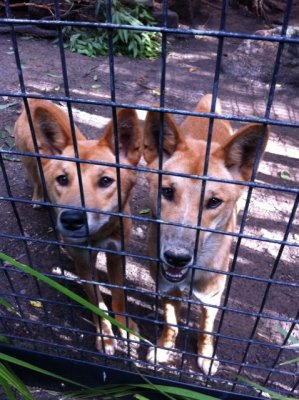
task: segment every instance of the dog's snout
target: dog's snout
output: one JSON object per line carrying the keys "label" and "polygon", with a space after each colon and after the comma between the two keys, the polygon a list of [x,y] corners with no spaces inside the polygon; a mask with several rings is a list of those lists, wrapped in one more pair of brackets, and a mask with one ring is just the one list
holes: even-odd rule
{"label": "dog's snout", "polygon": [[61,213],[60,217],[60,221],[62,225],[65,230],[74,231],[80,230],[83,226],[84,228],[85,222],[84,213],[80,211],[72,210],[66,210]]}
{"label": "dog's snout", "polygon": [[192,259],[192,255],[185,251],[186,252],[176,252],[169,250],[164,252],[164,258],[167,263],[172,266],[177,267],[184,267],[190,263]]}

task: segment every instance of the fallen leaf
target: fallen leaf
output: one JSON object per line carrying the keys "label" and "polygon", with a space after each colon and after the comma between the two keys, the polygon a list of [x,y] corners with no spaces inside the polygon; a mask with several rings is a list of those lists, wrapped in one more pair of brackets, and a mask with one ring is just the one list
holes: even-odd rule
{"label": "fallen leaf", "polygon": [[14,141],[13,140],[9,140],[9,139],[5,141],[6,146],[10,149],[12,149],[14,146]]}
{"label": "fallen leaf", "polygon": [[33,307],[38,308],[42,308],[43,306],[43,305],[40,301],[36,301],[30,300],[30,303]]}
{"label": "fallen leaf", "polygon": [[60,86],[58,86],[54,87],[55,92],[56,91],[59,91],[60,90]]}
{"label": "fallen leaf", "polygon": [[21,36],[20,39],[22,40],[26,40],[24,41],[28,40],[32,40],[34,38],[32,36],[28,35],[26,36]]}
{"label": "fallen leaf", "polygon": [[9,133],[9,136],[14,137],[14,126],[12,125],[8,125],[3,128]]}
{"label": "fallen leaf", "polygon": [[93,84],[91,87],[91,88],[96,89],[101,87],[101,85],[99,84]]}
{"label": "fallen leaf", "polygon": [[284,170],[280,172],[280,178],[284,180],[289,180],[287,181],[291,180],[291,177],[288,171],[286,170]]}
{"label": "fallen leaf", "polygon": [[160,94],[160,90],[156,89],[153,89],[152,92],[153,95],[160,96],[161,92]]}
{"label": "fallen leaf", "polygon": [[97,81],[98,80],[98,76],[96,75],[94,75],[93,78],[94,81]]}
{"label": "fallen leaf", "polygon": [[196,67],[190,67],[188,71],[191,73],[192,73],[198,70],[198,68]]}
{"label": "fallen leaf", "polygon": [[146,214],[150,212],[150,209],[143,209],[139,211],[139,214]]}
{"label": "fallen leaf", "polygon": [[47,75],[54,78],[62,78],[62,75],[58,75],[49,73]]}
{"label": "fallen leaf", "polygon": [[13,103],[1,104],[0,105],[0,110],[3,110],[16,104],[16,102],[11,102]]}

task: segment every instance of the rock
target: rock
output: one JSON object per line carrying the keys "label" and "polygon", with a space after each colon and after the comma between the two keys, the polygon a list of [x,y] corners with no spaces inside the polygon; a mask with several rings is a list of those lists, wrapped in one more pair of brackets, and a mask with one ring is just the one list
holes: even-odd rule
{"label": "rock", "polygon": [[[236,50],[223,61],[222,69],[224,73],[232,75],[236,77],[260,80],[265,83],[270,83],[272,78],[275,64],[278,47],[278,42],[274,42],[259,40],[247,39],[242,42]],[[299,86],[299,43],[285,43],[280,61],[280,66],[278,80],[277,82]],[[267,36],[265,35],[279,36],[281,32],[281,27],[268,30],[262,30],[255,32],[258,35]],[[299,26],[290,26],[287,30],[287,37],[294,38],[299,38]]]}
{"label": "rock", "polygon": [[[167,15],[168,13],[167,23],[167,27],[170,28],[178,28],[178,25],[179,21],[177,13],[173,11],[169,10],[168,9]],[[152,12],[153,19],[154,18],[157,22],[160,27],[161,26],[163,25],[163,14],[162,10],[156,10]]]}
{"label": "rock", "polygon": [[170,0],[168,6],[169,4],[170,9],[174,11],[178,14],[180,21],[183,21],[187,23],[193,23],[195,17],[198,13],[200,6],[200,0]]}

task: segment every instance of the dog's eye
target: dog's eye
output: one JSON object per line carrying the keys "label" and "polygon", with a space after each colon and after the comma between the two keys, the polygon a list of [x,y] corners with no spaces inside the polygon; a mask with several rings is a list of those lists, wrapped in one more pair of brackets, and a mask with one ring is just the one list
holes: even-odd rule
{"label": "dog's eye", "polygon": [[170,187],[162,187],[162,192],[161,192],[163,197],[167,200],[170,201],[172,201],[174,197],[174,189]]}
{"label": "dog's eye", "polygon": [[215,209],[221,205],[223,201],[221,199],[214,197],[213,197],[209,199],[207,203],[207,208],[210,209]]}
{"label": "dog's eye", "polygon": [[56,180],[57,181],[59,185],[64,186],[66,186],[67,185],[69,181],[67,175],[61,175],[57,177]]}
{"label": "dog's eye", "polygon": [[106,188],[110,186],[114,181],[112,178],[105,176],[104,176],[100,178],[99,183],[98,182],[99,187],[104,188]]}

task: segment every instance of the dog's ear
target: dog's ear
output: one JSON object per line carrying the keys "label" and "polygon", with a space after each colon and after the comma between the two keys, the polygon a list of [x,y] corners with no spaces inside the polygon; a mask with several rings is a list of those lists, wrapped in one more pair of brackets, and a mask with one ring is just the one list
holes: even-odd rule
{"label": "dog's ear", "polygon": [[[72,144],[72,139],[70,123],[68,115],[59,107],[50,101],[36,100],[30,100],[30,110],[35,133],[40,151],[47,154],[61,154],[66,146]],[[78,140],[86,139],[81,133],[79,129],[75,126],[76,136]]]}
{"label": "dog's ear", "polygon": [[[117,113],[117,129],[118,133],[119,155],[120,162],[126,164],[137,165],[142,155],[142,134],[139,120],[135,110],[125,109],[120,109]],[[99,144],[107,144],[115,155],[115,143],[114,136],[113,121],[110,121],[105,130],[102,137],[99,140]]]}
{"label": "dog's ear", "polygon": [[[269,135],[269,128],[265,127],[261,124],[248,124],[240,129],[225,143],[221,149],[216,150],[216,153],[221,152],[225,162],[226,167],[230,170],[235,180],[248,180],[251,178],[253,166],[254,164],[258,148],[261,144],[261,157],[265,150]],[[262,138],[263,133],[264,137]]]}
{"label": "dog's ear", "polygon": [[[159,157],[159,144],[161,116],[160,112],[149,111],[146,117],[144,129],[144,146],[143,155],[147,163],[149,164]],[[181,147],[185,146],[185,141],[182,134],[173,117],[169,114],[165,114],[163,120],[163,154],[165,158],[169,158],[173,153]]]}

